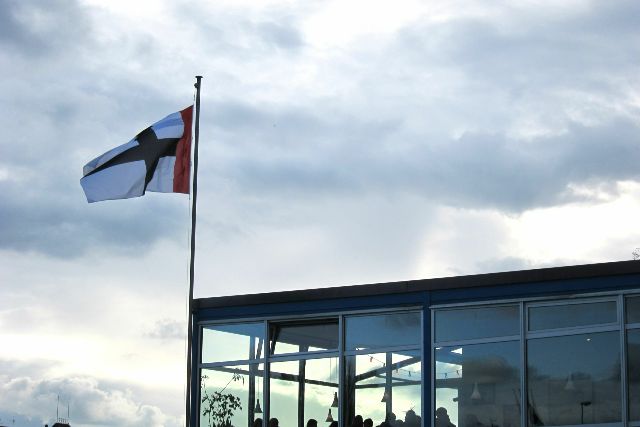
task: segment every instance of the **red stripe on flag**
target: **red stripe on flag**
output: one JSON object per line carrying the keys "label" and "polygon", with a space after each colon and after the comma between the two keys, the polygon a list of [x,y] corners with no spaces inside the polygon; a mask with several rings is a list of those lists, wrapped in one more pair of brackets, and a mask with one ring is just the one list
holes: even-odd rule
{"label": "red stripe on flag", "polygon": [[174,168],[173,191],[177,193],[190,193],[190,172],[191,150],[191,133],[192,127],[193,105],[181,111],[180,112],[184,125],[183,135],[178,142],[176,150],[176,159]]}

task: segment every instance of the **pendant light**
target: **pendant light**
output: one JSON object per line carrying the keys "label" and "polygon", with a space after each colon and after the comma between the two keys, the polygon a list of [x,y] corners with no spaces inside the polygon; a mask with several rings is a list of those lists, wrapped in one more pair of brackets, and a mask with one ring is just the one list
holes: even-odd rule
{"label": "pendant light", "polygon": [[390,397],[388,389],[385,386],[385,392],[384,390],[383,396],[381,400],[381,402],[387,403],[385,402],[389,401]]}
{"label": "pendant light", "polygon": [[481,395],[478,388],[478,384],[476,381],[474,384],[473,391],[470,397],[471,397],[472,400],[477,400],[481,399]]}
{"label": "pendant light", "polygon": [[564,387],[564,390],[568,391],[572,391],[575,390],[575,386],[573,381],[572,378],[572,374],[569,375]]}
{"label": "pendant light", "polygon": [[327,416],[326,421],[327,422],[333,422],[334,420],[332,416],[331,410],[330,408]]}
{"label": "pendant light", "polygon": [[254,413],[258,414],[262,414],[262,410],[260,404],[260,379],[258,376],[257,381],[258,379],[257,395],[258,393],[257,402],[254,411]]}
{"label": "pendant light", "polygon": [[[336,408],[339,406],[338,395],[337,397],[337,392],[334,392],[333,400],[330,406],[331,407]],[[332,381],[332,372],[333,374],[332,367],[332,360],[333,359],[329,358],[330,371],[329,376],[329,381]]]}
{"label": "pendant light", "polygon": [[331,407],[336,408],[339,406],[338,395],[337,397],[337,392],[334,392],[334,396],[333,401],[331,405]]}

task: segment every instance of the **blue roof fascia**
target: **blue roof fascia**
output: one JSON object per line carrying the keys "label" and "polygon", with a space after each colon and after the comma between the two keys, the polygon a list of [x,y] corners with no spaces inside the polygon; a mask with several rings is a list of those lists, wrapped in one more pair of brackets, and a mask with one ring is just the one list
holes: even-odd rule
{"label": "blue roof fascia", "polygon": [[599,292],[618,291],[627,289],[640,288],[640,273],[631,275],[610,276],[576,279],[570,279],[495,286],[476,288],[464,288],[444,290],[435,290],[431,292],[431,304],[445,304],[462,303],[515,298],[527,298]]}
{"label": "blue roof fascia", "polygon": [[366,310],[407,306],[413,305],[420,306],[429,306],[428,292],[423,291],[361,297],[337,298],[329,298],[325,300],[304,301],[295,303],[269,304],[260,304],[219,308],[201,309],[197,311],[198,321],[218,320],[240,318],[259,318],[295,315],[318,314],[336,312]]}

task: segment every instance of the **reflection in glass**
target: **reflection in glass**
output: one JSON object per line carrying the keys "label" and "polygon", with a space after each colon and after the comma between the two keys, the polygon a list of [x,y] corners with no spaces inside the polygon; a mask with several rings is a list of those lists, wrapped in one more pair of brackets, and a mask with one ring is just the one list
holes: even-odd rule
{"label": "reflection in glass", "polygon": [[312,351],[338,349],[339,332],[338,319],[326,319],[301,322],[285,322],[271,323],[269,329],[271,350],[271,354],[280,354]]}
{"label": "reflection in glass", "polygon": [[533,307],[529,308],[529,330],[534,331],[538,330],[553,329],[585,326],[598,324],[617,323],[617,310],[615,301],[602,302],[558,305],[551,306]]}
{"label": "reflection in glass", "polygon": [[528,374],[528,393],[530,409],[529,418],[529,426],[550,426],[621,422],[621,381],[619,331],[534,339],[530,339],[527,346]]}
{"label": "reflection in glass", "polygon": [[252,360],[264,357],[264,323],[258,323],[229,324],[221,325],[210,325],[203,327],[202,334],[202,363],[221,362],[239,360]]}
{"label": "reflection in glass", "polygon": [[326,425],[325,421],[330,411],[333,419],[337,421],[339,417],[338,408],[332,406],[335,397],[338,392],[338,376],[337,357],[331,358],[311,359],[271,363],[270,368],[270,417],[278,419],[280,427],[305,427],[309,419],[315,419],[319,425]]}
{"label": "reflection in glass", "polygon": [[246,365],[201,369],[200,412],[200,427],[255,427],[254,423],[263,415],[254,411],[262,395],[263,374],[264,374],[263,364]]}
{"label": "reflection in glass", "polygon": [[371,418],[375,427],[387,420],[392,424],[394,419],[403,420],[405,427],[419,427],[421,422],[421,357],[419,351],[402,351],[351,356],[346,357],[346,402],[347,406],[345,410],[347,417],[345,425],[349,427],[355,425],[354,419],[358,414],[364,419]]}
{"label": "reflection in glass", "polygon": [[447,310],[440,310],[435,312],[435,338],[436,342],[447,341],[455,341],[480,338],[484,338],[504,336],[514,336],[520,334],[519,306],[512,306],[489,307],[483,308],[470,308]]}
{"label": "reflection in glass", "polygon": [[627,333],[627,348],[628,374],[627,372],[628,387],[629,417],[630,421],[640,421],[640,330],[629,330]]}
{"label": "reflection in glass", "polygon": [[632,297],[626,299],[626,319],[627,323],[640,323],[640,297]]}
{"label": "reflection in glass", "polygon": [[435,399],[435,427],[441,427],[516,427],[520,426],[521,403],[520,392],[520,341],[504,342],[435,348],[435,382],[436,386]]}
{"label": "reflection in glass", "polygon": [[350,350],[376,348],[406,345],[420,345],[421,341],[421,312],[414,312],[412,313],[399,313],[379,315],[354,316],[345,318],[346,326],[346,349]]}

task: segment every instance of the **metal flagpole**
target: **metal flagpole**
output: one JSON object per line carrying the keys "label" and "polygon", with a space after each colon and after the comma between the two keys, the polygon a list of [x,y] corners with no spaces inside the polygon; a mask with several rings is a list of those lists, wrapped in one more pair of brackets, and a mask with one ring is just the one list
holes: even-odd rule
{"label": "metal flagpole", "polygon": [[192,207],[191,230],[190,263],[188,313],[187,371],[186,406],[186,427],[190,427],[191,417],[191,406],[192,352],[193,314],[193,300],[194,278],[195,254],[196,217],[198,159],[199,126],[200,106],[200,93],[202,76],[196,76],[196,81],[195,85],[196,91],[195,127],[194,142],[193,172],[192,191]]}

